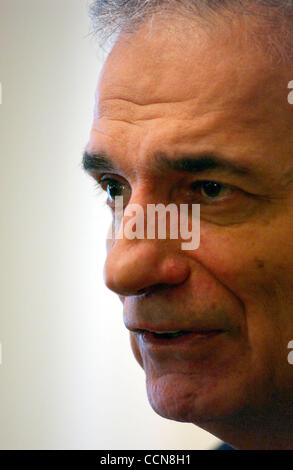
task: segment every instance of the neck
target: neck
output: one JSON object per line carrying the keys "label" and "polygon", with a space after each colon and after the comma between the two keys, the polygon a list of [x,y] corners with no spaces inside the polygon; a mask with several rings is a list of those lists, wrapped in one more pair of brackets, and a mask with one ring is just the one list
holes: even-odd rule
{"label": "neck", "polygon": [[286,412],[280,413],[267,413],[250,415],[247,413],[242,413],[238,415],[220,420],[201,423],[195,423],[207,431],[213,434],[236,449],[243,450],[293,450],[293,413]]}

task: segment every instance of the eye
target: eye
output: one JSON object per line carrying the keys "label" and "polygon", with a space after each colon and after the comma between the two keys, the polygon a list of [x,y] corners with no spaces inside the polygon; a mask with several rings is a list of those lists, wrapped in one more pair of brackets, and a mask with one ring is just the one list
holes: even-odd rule
{"label": "eye", "polygon": [[199,193],[199,196],[205,200],[202,202],[212,203],[213,201],[218,202],[222,201],[228,197],[232,194],[233,190],[232,188],[220,183],[213,181],[198,181],[191,184],[192,191]]}
{"label": "eye", "polygon": [[115,197],[119,196],[123,196],[124,204],[128,204],[127,203],[130,198],[130,189],[128,185],[116,179],[108,177],[102,177],[99,181],[98,183],[101,188],[108,193],[108,201],[110,206],[114,204],[115,202]]}

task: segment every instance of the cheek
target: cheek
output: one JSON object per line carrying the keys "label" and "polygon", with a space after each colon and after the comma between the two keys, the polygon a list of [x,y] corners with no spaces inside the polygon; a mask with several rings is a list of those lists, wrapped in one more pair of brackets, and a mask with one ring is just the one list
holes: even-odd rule
{"label": "cheek", "polygon": [[224,287],[229,289],[232,294],[239,299],[244,308],[245,320],[247,325],[249,341],[253,349],[258,347],[273,353],[284,355],[286,351],[288,337],[293,335],[293,315],[291,314],[293,302],[293,264],[292,247],[285,232],[282,234],[282,238],[271,229],[266,231],[255,225],[254,230],[242,229],[237,230],[229,229],[218,230],[217,236],[203,229],[200,248],[194,256]]}
{"label": "cheek", "polygon": [[218,283],[235,298],[242,305],[243,319],[247,333],[249,342],[255,343],[259,328],[263,329],[261,325],[266,325],[268,329],[275,329],[274,319],[278,304],[278,298],[273,296],[274,286],[274,281],[271,272],[271,264],[261,245],[253,241],[252,237],[245,237],[235,232],[229,235],[228,230],[219,230],[216,237],[202,230],[201,243],[198,253],[194,252],[194,256],[209,272]]}
{"label": "cheek", "polygon": [[273,264],[271,251],[263,244],[261,239],[257,240],[253,231],[224,228],[210,229],[209,231],[204,225],[201,229],[201,239],[200,248],[194,252],[194,258],[200,262],[222,285],[229,289],[243,302],[250,297],[255,295],[258,290],[264,293],[264,285],[274,281],[271,273]]}
{"label": "cheek", "polygon": [[198,253],[194,255],[213,275],[221,283],[232,291],[246,307],[250,302],[271,311],[274,307],[274,301],[276,307],[288,304],[287,300],[293,301],[293,248],[284,234],[283,239],[272,230],[264,231],[257,227],[253,229],[235,229],[219,231],[216,235],[202,231],[201,245]]}

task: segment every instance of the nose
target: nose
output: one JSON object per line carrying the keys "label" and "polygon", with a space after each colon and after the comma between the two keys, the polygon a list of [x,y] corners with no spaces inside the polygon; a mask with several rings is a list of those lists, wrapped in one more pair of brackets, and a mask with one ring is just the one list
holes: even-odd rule
{"label": "nose", "polygon": [[112,247],[109,251],[105,266],[105,282],[108,288],[120,295],[125,296],[138,295],[144,293],[150,293],[160,286],[165,285],[173,286],[183,283],[188,277],[190,272],[188,263],[177,248],[171,246],[173,241],[161,240],[136,239],[130,240],[124,238],[115,241]]}

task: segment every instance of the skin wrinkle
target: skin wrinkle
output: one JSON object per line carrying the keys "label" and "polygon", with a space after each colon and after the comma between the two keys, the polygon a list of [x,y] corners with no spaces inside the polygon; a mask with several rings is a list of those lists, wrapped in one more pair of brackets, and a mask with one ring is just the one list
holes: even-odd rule
{"label": "skin wrinkle", "polygon": [[[251,121],[251,126],[256,126],[254,125],[258,122],[262,125],[264,120],[263,119],[260,115],[257,122],[255,117],[254,115],[252,122]],[[140,116],[139,120],[143,122],[148,119],[153,119],[153,115],[151,118],[141,118]],[[201,116],[201,119],[207,115],[208,115],[208,112],[207,112]],[[124,116],[123,119],[124,122],[130,122],[126,120]],[[138,122],[138,119],[134,120],[136,121],[131,121],[131,123],[136,122]],[[188,119],[192,122],[192,117]],[[183,119],[187,120],[186,118]],[[159,119],[158,117],[157,119]],[[174,122],[174,119],[173,120]]]}
{"label": "skin wrinkle", "polygon": [[176,104],[181,103],[181,100],[171,100],[167,102],[168,101],[153,101],[149,103],[139,103],[135,101],[130,99],[127,96],[123,98],[121,95],[119,97],[115,97],[115,96],[104,99],[103,102],[104,104],[110,101],[112,106],[113,101],[120,102],[118,101],[125,102],[128,104],[132,104],[139,107],[144,107],[153,106],[158,104],[160,105],[164,105]]}
{"label": "skin wrinkle", "polygon": [[[239,186],[244,193],[248,184],[256,190],[254,196],[236,196],[236,206],[201,204],[201,244],[198,250],[188,252],[180,249],[179,240],[118,240],[109,242],[104,276],[108,287],[119,295],[124,307],[124,320],[127,327],[142,325],[153,330],[167,324],[169,329],[189,329],[209,324],[209,328],[226,331],[214,339],[184,348],[151,349],[140,335],[131,333],[131,343],[135,357],[144,368],[147,380],[147,390],[155,410],[166,418],[198,424],[238,448],[293,447],[288,422],[284,423],[268,445],[268,437],[278,426],[276,419],[293,413],[291,396],[293,392],[292,369],[286,361],[287,343],[293,336],[293,320],[291,312],[293,303],[293,253],[291,209],[293,201],[293,188],[288,184],[288,175],[292,175],[293,111],[286,103],[287,91],[284,85],[289,81],[293,68],[272,69],[264,57],[259,57],[253,45],[242,38],[242,29],[234,28],[229,37],[238,41],[222,41],[217,35],[211,40],[192,42],[191,29],[176,29],[177,38],[168,36],[168,32],[153,27],[151,39],[140,29],[132,42],[120,38],[106,62],[100,86],[100,109],[106,109],[107,116],[94,122],[88,149],[92,152],[102,150],[110,155],[132,191],[130,202],[145,205],[151,202],[170,202],[171,196],[176,204],[187,201],[184,178],[176,172],[166,170],[165,179],[156,171],[154,155],[163,150],[171,158],[188,153],[188,147],[196,153],[215,151],[238,163],[249,164],[258,172],[260,182],[240,183],[228,176],[224,183]],[[194,179],[223,180],[223,173],[210,169]],[[139,102],[147,96],[147,101],[158,102],[151,107],[151,117],[162,116],[160,127],[157,119],[140,119],[150,116],[150,107],[133,105],[133,101]],[[118,106],[108,96],[119,96],[123,88],[124,95]],[[269,429],[261,430],[264,416]],[[140,126],[132,126],[125,121],[138,121]],[[155,57],[161,58],[159,67]]]}
{"label": "skin wrinkle", "polygon": [[111,121],[120,123],[121,124],[139,125],[139,121],[138,120],[134,121],[132,121],[124,119],[115,119],[107,118],[107,121]]}
{"label": "skin wrinkle", "polygon": [[[275,184],[281,185],[283,189],[284,192],[291,183],[292,185],[293,179],[293,172],[291,168],[289,168],[283,177],[284,181],[279,181],[276,183]],[[93,132],[99,132],[103,133],[100,130],[98,131],[95,129],[93,129]],[[279,198],[276,196],[277,197],[269,196],[273,199],[271,200]],[[111,135],[109,135],[109,138],[111,138]],[[272,181],[271,184],[274,184]],[[106,135],[105,132],[104,135]],[[266,196],[264,195],[263,195],[264,197]],[[260,184],[260,181],[259,182]]]}

